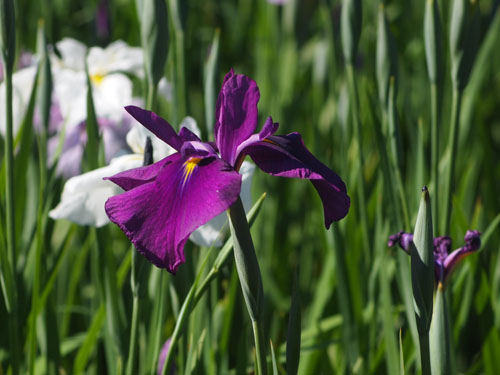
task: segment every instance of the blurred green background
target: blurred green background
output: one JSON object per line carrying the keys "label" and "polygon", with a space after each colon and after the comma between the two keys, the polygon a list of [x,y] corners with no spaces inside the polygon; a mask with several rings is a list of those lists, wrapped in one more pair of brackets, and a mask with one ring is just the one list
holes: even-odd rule
{"label": "blurred green background", "polygon": [[[379,1],[364,1],[360,41],[354,67],[359,97],[360,145],[356,142],[349,113],[352,107],[340,39],[340,1],[289,0],[283,7],[263,0],[179,1],[184,51],[185,113],[178,108],[176,59],[174,22],[170,22],[170,50],[164,75],[175,85],[173,102],[161,101],[158,112],[173,125],[185,115],[193,116],[211,141],[214,107],[207,107],[206,68],[216,30],[221,31],[214,85],[207,91],[216,96],[225,73],[231,68],[256,80],[260,90],[259,125],[270,115],[280,124],[278,134],[300,131],[309,150],[345,180],[352,203],[347,218],[325,231],[321,202],[311,184],[298,180],[273,178],[257,170],[254,178],[253,197],[268,193],[252,231],[263,278],[265,298],[265,330],[275,349],[278,371],[283,374],[291,296],[300,297],[302,341],[298,374],[373,374],[400,373],[401,358],[406,374],[418,371],[418,348],[410,324],[404,286],[410,276],[400,272],[401,262],[410,261],[400,250],[387,248],[387,236],[400,230],[413,231],[422,185],[429,185],[430,194],[444,186],[434,186],[430,170],[431,108],[423,35],[424,1],[385,1],[385,13],[396,44],[398,61],[396,115],[402,150],[401,179],[411,227],[394,217],[397,182],[383,173],[384,158],[390,157],[390,136],[378,99],[376,69],[377,17]],[[467,228],[484,232],[481,250],[465,259],[452,276],[447,288],[458,373],[500,374],[500,235],[498,228],[500,204],[500,1],[480,1],[480,47],[462,100],[450,232],[434,234],[452,236],[453,248],[461,247]],[[47,280],[54,275],[40,318],[49,313],[57,327],[58,373],[69,374],[80,368],[90,374],[113,372],[106,348],[110,344],[99,299],[90,255],[96,240],[91,229],[49,219],[46,230],[44,252]],[[175,357],[178,373],[209,374],[251,373],[253,369],[253,336],[232,259],[229,260],[192,313]],[[119,39],[140,47],[139,22],[133,0],[108,0],[110,35],[97,35],[96,23],[97,1],[17,0],[16,7],[18,49],[35,51],[38,19],[44,17],[49,45],[70,36],[93,47]],[[153,270],[143,302],[139,328],[138,374],[150,372],[149,344],[160,291],[164,294],[164,317],[159,334],[163,343],[172,333],[178,311],[207,252],[190,243],[184,248],[187,260],[175,277],[165,274],[162,282]],[[26,218],[22,228],[17,265],[21,348],[26,339],[32,284],[35,221]],[[450,1],[440,1],[444,66],[439,128],[440,176],[446,171],[452,95],[448,34],[451,14]],[[116,226],[108,225],[106,242],[119,277],[125,280],[120,290],[123,348],[128,348],[131,296],[128,278],[130,244]],[[25,218],[36,212],[38,156],[35,148],[29,156]],[[0,334],[0,373],[7,373],[10,359],[8,335]],[[364,178],[367,228],[363,228],[358,197],[358,173]],[[47,200],[48,209],[57,204],[64,181],[58,176]],[[37,373],[45,372],[47,348],[40,344],[36,362]],[[7,311],[0,303],[1,332],[7,332]],[[360,147],[365,159],[359,171]],[[138,96],[145,91],[137,81]],[[213,251],[209,266],[217,256]],[[44,333],[37,333],[41,344]]]}

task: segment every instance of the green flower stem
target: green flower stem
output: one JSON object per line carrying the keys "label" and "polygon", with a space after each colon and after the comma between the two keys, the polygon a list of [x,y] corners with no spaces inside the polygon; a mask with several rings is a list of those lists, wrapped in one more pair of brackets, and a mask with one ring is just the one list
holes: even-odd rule
{"label": "green flower stem", "polygon": [[36,244],[35,253],[35,267],[32,294],[32,301],[29,325],[29,340],[28,373],[34,373],[34,369],[37,349],[37,324],[45,322],[43,319],[38,322],[38,310],[40,285],[42,284],[42,254],[44,246],[44,236],[46,219],[44,218],[45,194],[45,187],[47,182],[46,151],[47,137],[45,124],[42,124],[40,134],[38,138],[40,178],[39,185],[39,197],[37,219]]}
{"label": "green flower stem", "polygon": [[131,330],[130,337],[129,350],[126,368],[126,375],[132,375],[134,367],[135,359],[136,347],[137,337],[139,309],[139,298],[137,294],[134,294],[133,299],[132,313]]}
{"label": "green flower stem", "polygon": [[155,111],[157,94],[157,85],[150,81],[149,83],[148,81],[148,87],[146,101],[146,108],[147,108],[152,111]]}
{"label": "green flower stem", "polygon": [[262,329],[262,325],[259,318],[259,320],[252,320],[252,327],[254,336],[255,348],[256,352],[257,372],[255,372],[259,375],[263,375],[267,374],[267,367],[265,346],[264,335]]}
{"label": "green flower stem", "polygon": [[453,368],[452,353],[452,337],[450,327],[448,307],[445,296],[445,291],[442,283],[439,283],[436,293],[433,315],[430,332],[431,362],[431,366],[433,374],[439,374],[446,375],[455,373]]}
{"label": "green flower stem", "polygon": [[131,269],[131,288],[133,296],[132,316],[128,356],[126,368],[126,375],[132,375],[134,372],[134,366],[136,354],[137,340],[137,334],[139,323],[139,305],[141,296],[145,286],[142,284],[146,282],[142,276],[144,275],[143,271],[145,266],[144,259],[137,251],[134,246],[131,246],[131,256],[132,260]]}
{"label": "green flower stem", "polygon": [[164,317],[166,308],[167,298],[167,286],[166,271],[161,269],[159,280],[160,285],[159,290],[159,299],[160,297],[158,312],[155,318],[155,324],[156,328],[154,331],[153,353],[151,365],[150,369],[150,373],[156,373],[156,367],[161,347],[162,328],[164,323]]}
{"label": "green flower stem", "polygon": [[352,64],[347,64],[346,68],[350,98],[351,108],[351,113],[353,124],[354,138],[357,143],[358,156],[356,160],[358,161],[360,167],[357,169],[359,170],[357,188],[360,218],[363,235],[363,248],[367,256],[371,247],[369,241],[369,230],[366,207],[366,194],[365,183],[363,174],[364,162],[364,154],[362,146],[362,135],[359,117],[359,103],[356,82],[353,66]]}
{"label": "green flower stem", "polygon": [[420,332],[419,335],[420,353],[421,361],[421,365],[422,375],[431,375],[430,349],[429,344],[429,333],[427,332]]}
{"label": "green flower stem", "polygon": [[6,226],[7,252],[8,261],[7,266],[8,269],[4,277],[10,281],[5,284],[9,284],[10,294],[11,314],[10,335],[12,351],[12,369],[14,374],[19,372],[19,363],[18,328],[17,305],[17,294],[15,276],[16,254],[15,232],[14,181],[13,133],[12,100],[12,66],[4,61],[6,98],[6,105],[5,109],[6,123],[5,146],[5,162],[6,166],[5,170],[6,176]]}
{"label": "green flower stem", "polygon": [[267,375],[265,343],[266,341],[263,336],[261,316],[263,309],[263,289],[261,276],[259,266],[244,209],[240,198],[229,208],[228,213],[234,252],[235,260],[244,298],[251,321],[255,339],[257,375]]}
{"label": "green flower stem", "polygon": [[445,191],[444,196],[445,208],[443,216],[443,224],[441,228],[444,231],[441,233],[449,233],[449,230],[451,218],[452,194],[453,194],[454,176],[455,163],[457,154],[457,148],[460,117],[460,113],[463,91],[457,88],[455,88],[453,92],[452,111],[451,116],[450,133],[448,142],[449,158],[449,162],[447,172],[445,179]]}
{"label": "green flower stem", "polygon": [[438,88],[436,83],[432,83],[430,91],[431,107],[431,180],[434,185],[433,197],[436,204],[433,205],[433,210],[432,215],[435,219],[434,229],[434,233],[439,233],[438,228],[439,208],[439,175],[438,171],[439,159],[439,151],[438,147],[439,143],[438,118]]}

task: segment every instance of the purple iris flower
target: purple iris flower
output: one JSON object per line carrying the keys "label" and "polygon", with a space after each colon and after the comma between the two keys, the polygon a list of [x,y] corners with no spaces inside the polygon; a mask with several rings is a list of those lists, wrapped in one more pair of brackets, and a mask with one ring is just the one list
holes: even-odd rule
{"label": "purple iris flower", "polygon": [[[171,338],[168,338],[165,342],[161,349],[158,361],[157,370],[157,374],[160,375],[163,373],[163,369],[169,349],[170,348]],[[173,363],[170,367],[169,371],[167,371],[168,374],[173,375],[176,373]]]}
{"label": "purple iris flower", "polygon": [[189,236],[193,231],[230,207],[239,197],[242,178],[238,171],[246,155],[250,156],[258,167],[270,175],[294,178],[309,179],[317,190],[323,203],[326,229],[332,222],[344,218],[349,210],[350,199],[346,192],[346,187],[341,178],[314,157],[304,145],[300,134],[274,135],[279,126],[268,117],[261,131],[254,134],[257,126],[259,90],[255,81],[243,75],[237,75],[231,70],[225,77],[216,105],[215,142],[205,143],[185,127],[177,134],[167,122],[152,112],[133,106],[126,107],[127,111],[144,126],[177,151],[177,152],[154,164],[120,173],[108,178],[124,189],[124,193],[110,198],[104,205],[110,220],[118,225],[141,253],[156,266],[174,273],[185,260],[183,248]]}
{"label": "purple iris flower", "polygon": [[[479,249],[481,244],[480,235],[482,234],[476,230],[468,230],[464,238],[465,244],[463,247],[457,249],[450,253],[452,241],[450,237],[444,236],[437,237],[433,239],[435,270],[435,274],[436,282],[444,284],[459,261],[466,256]],[[404,232],[401,231],[393,235],[389,236],[388,246],[392,247],[398,244],[405,252],[410,253],[410,244],[413,240],[413,234]]]}

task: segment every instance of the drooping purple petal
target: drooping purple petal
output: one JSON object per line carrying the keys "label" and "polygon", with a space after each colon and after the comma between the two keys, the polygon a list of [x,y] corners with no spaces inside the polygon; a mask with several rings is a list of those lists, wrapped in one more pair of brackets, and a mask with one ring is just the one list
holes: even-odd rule
{"label": "drooping purple petal", "polygon": [[165,268],[170,272],[175,273],[180,264],[184,262],[183,247],[189,236],[194,230],[230,207],[237,199],[241,186],[241,176],[222,160],[216,157],[183,159],[177,156],[169,163],[163,165],[155,179],[138,186],[122,194],[110,198],[106,203],[105,208],[108,215],[124,232],[141,254],[158,267]]}
{"label": "drooping purple petal", "polygon": [[183,141],[170,124],[155,113],[132,105],[124,108],[131,115],[139,122],[159,138],[176,150],[179,151],[183,143]]}
{"label": "drooping purple petal", "polygon": [[180,153],[175,153],[153,164],[124,171],[113,176],[104,178],[111,181],[120,186],[123,190],[128,191],[139,186],[152,181],[155,180],[161,169],[166,165],[177,161],[181,158]]}
{"label": "drooping purple petal", "polygon": [[449,254],[446,258],[443,263],[445,270],[444,280],[448,277],[459,262],[465,257],[473,252],[477,251],[480,247],[481,243],[480,237],[481,233],[476,230],[470,231],[469,229],[466,233],[464,240],[465,240],[465,245]]}
{"label": "drooping purple petal", "polygon": [[346,186],[339,176],[332,171],[312,155],[303,143],[302,138],[299,133],[292,133],[285,136],[270,136],[264,140],[250,145],[241,151],[250,156],[260,169],[271,175],[292,178],[310,179],[323,201],[325,224],[328,229],[332,222],[342,219],[347,214],[350,204],[350,199],[346,192]]}
{"label": "drooping purple petal", "polygon": [[257,119],[258,113],[257,106],[260,96],[259,90],[255,81],[243,75],[235,75],[232,68],[229,73],[225,76],[223,84],[217,100],[216,109],[215,139],[222,158],[227,161],[230,165],[234,166],[236,159],[236,149],[239,145],[253,134],[257,125]]}

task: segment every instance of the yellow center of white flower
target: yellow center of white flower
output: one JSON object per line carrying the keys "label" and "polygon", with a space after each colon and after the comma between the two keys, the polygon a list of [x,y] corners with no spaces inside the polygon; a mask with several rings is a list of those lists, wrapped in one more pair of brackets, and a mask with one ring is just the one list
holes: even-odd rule
{"label": "yellow center of white flower", "polygon": [[105,76],[104,74],[92,74],[90,77],[91,81],[96,85],[100,85],[102,82]]}

